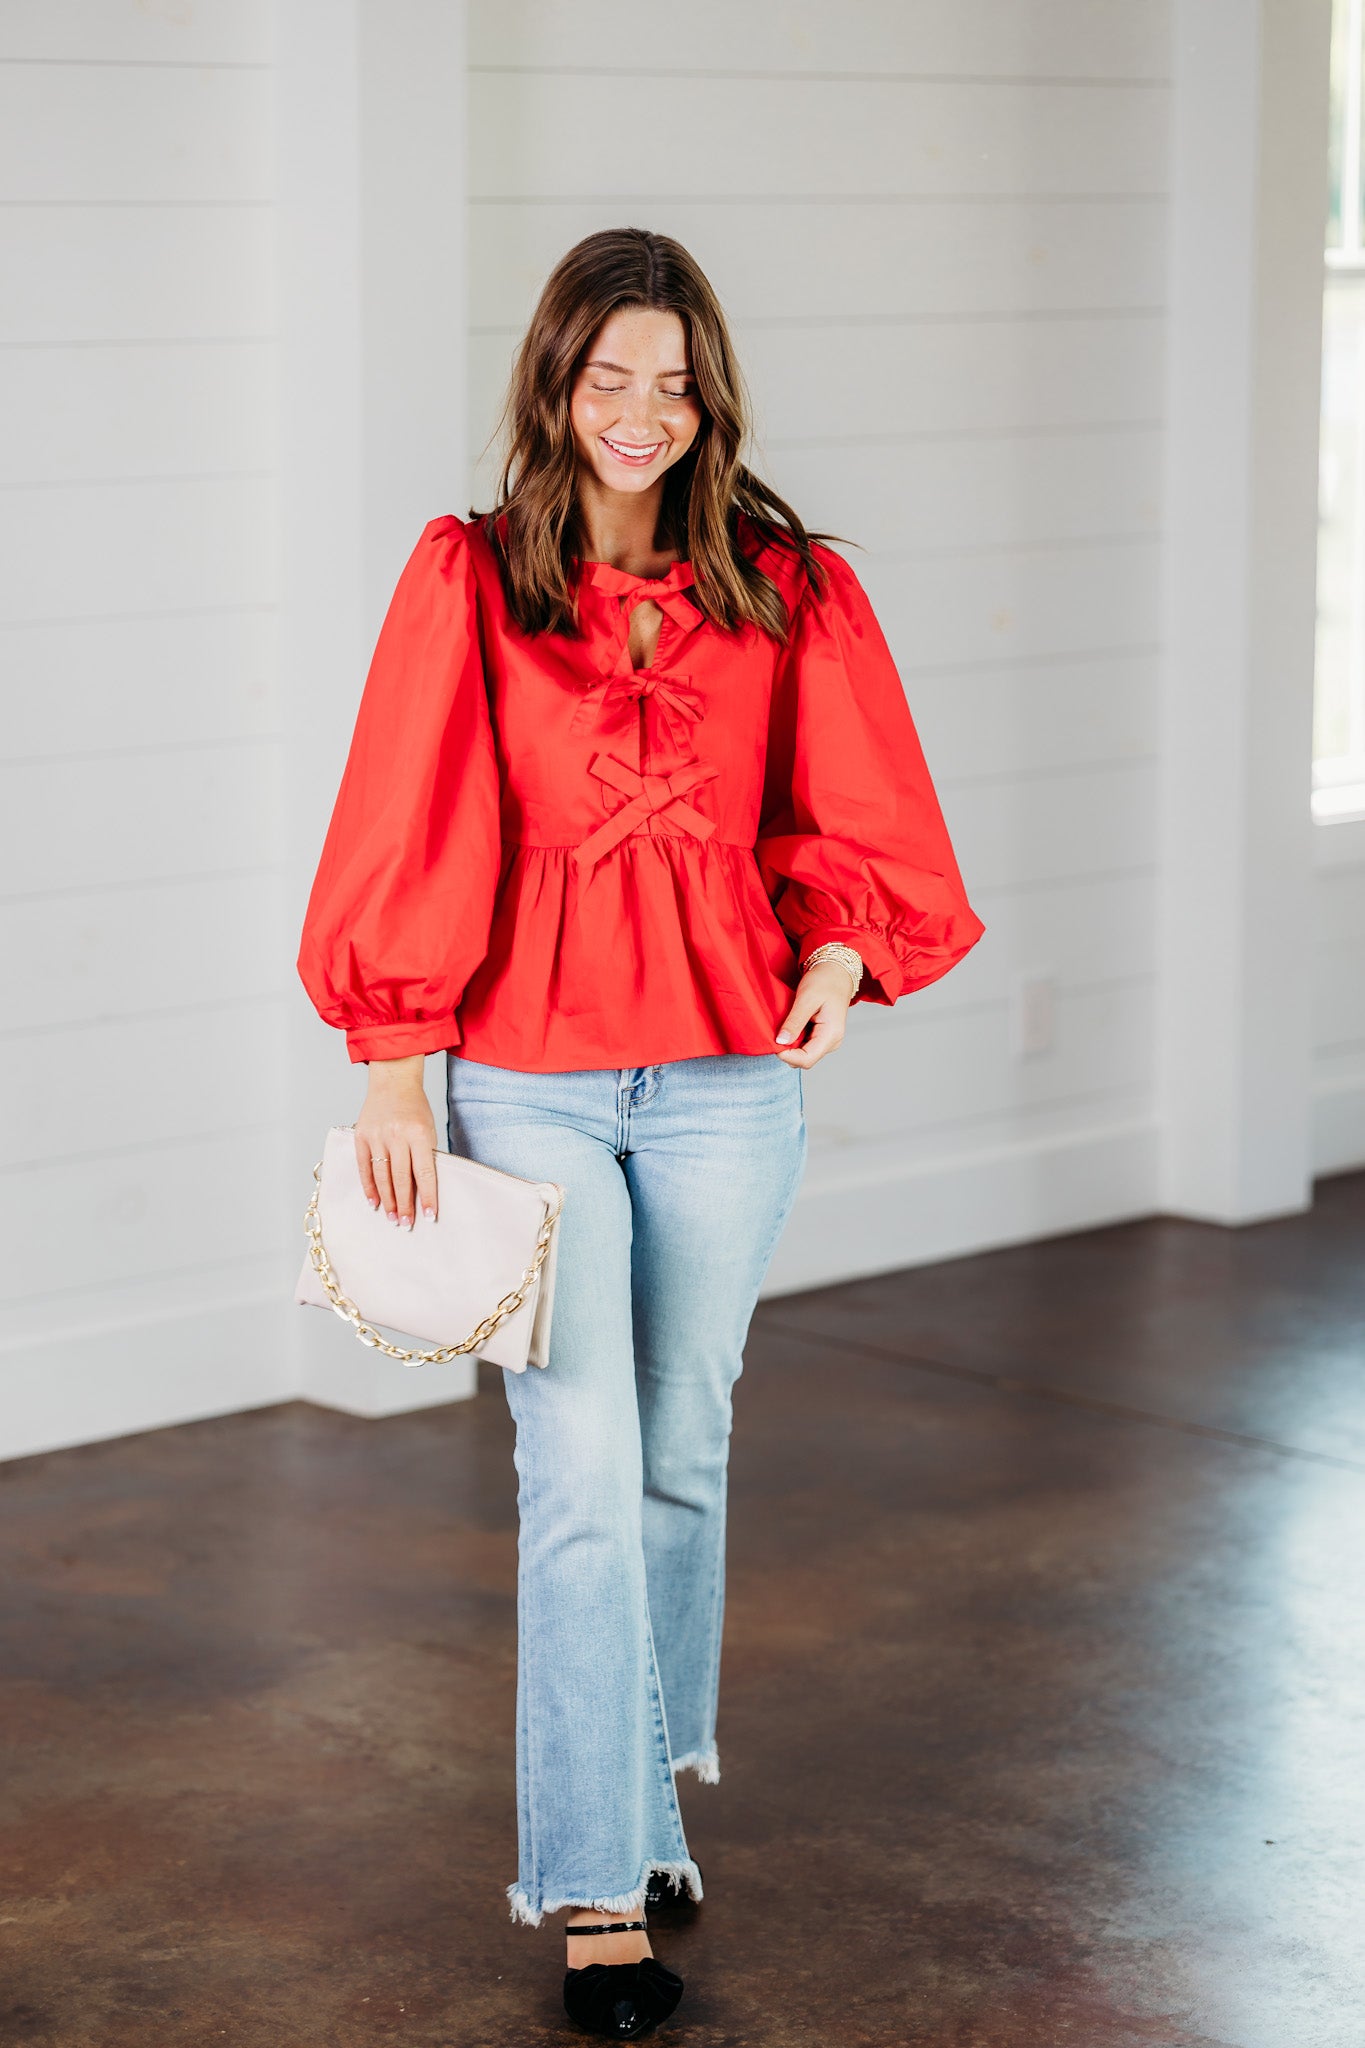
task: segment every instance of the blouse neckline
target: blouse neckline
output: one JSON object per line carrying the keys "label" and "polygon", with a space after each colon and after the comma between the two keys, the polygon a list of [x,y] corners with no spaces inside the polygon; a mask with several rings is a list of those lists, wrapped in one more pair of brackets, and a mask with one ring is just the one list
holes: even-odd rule
{"label": "blouse neckline", "polygon": [[602,562],[578,560],[578,568],[583,579],[595,587],[617,596],[628,593],[669,594],[681,591],[694,583],[695,579],[691,563],[687,561],[673,562],[664,578],[649,578],[633,574]]}

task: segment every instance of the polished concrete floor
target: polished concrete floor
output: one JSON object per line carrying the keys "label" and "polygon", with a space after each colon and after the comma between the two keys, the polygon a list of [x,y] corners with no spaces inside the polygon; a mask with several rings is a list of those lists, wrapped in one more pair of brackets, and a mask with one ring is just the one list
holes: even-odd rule
{"label": "polished concrete floor", "polygon": [[[1312,1216],[1234,1233],[1158,1220],[763,1303],[737,1403],[720,1786],[685,1785],[683,1799],[709,1897],[695,1924],[655,1943],[690,1979],[684,2007],[659,2039],[693,2048],[1153,2048],[1357,2048],[1365,2039],[1365,1176],[1324,1183]],[[479,1401],[375,1425],[297,1405],[0,1466],[0,1610],[3,1614],[0,2041],[40,2048],[344,2048],[375,2042],[526,2048],[561,2042],[559,1922],[534,1932],[511,1925],[514,1501],[508,1420],[493,1372]]]}

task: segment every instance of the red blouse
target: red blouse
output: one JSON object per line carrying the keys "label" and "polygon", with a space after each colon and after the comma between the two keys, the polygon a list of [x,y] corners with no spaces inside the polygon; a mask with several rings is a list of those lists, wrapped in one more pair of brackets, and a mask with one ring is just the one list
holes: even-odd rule
{"label": "red blouse", "polygon": [[[887,1004],[946,973],[984,930],[967,899],[899,679],[863,589],[842,557],[820,548],[829,587],[817,600],[791,550],[774,544],[753,552],[783,591],[793,623],[784,646],[751,627],[730,634],[705,621],[688,594],[693,574],[685,562],[653,581],[590,562],[575,569],[581,636],[522,634],[507,610],[496,557],[482,529],[448,516],[428,524],[400,579],[374,652],[346,767],[308,906],[298,970],[322,1018],[345,1031],[354,1062],[455,1048],[478,1062],[539,1072],[649,1064],[708,1054],[772,1052],[806,953],[827,939],[853,944],[866,962],[860,999]],[[664,613],[654,661],[634,671],[628,645],[630,608],[647,598]]]}

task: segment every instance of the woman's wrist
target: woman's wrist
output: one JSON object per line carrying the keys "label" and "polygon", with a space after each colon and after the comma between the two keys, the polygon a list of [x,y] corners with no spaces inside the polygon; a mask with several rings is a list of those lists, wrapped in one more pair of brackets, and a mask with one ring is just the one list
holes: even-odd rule
{"label": "woman's wrist", "polygon": [[839,942],[827,942],[816,947],[801,961],[803,972],[826,961],[835,961],[847,972],[852,982],[852,993],[856,994],[861,984],[865,963],[855,947]]}
{"label": "woman's wrist", "polygon": [[425,1054],[418,1054],[385,1060],[371,1060],[368,1064],[368,1093],[372,1098],[389,1100],[415,1093],[424,1094]]}

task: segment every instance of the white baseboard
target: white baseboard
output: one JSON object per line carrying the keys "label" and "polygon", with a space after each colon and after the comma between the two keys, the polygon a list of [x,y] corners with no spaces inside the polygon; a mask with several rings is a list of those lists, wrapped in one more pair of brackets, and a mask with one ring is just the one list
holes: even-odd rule
{"label": "white baseboard", "polygon": [[1312,1114],[1312,1165],[1315,1174],[1328,1174],[1365,1168],[1365,1076],[1357,1075],[1314,1083]]}
{"label": "white baseboard", "polygon": [[176,1314],[37,1335],[7,1347],[0,1359],[0,1459],[11,1459],[277,1403],[294,1397],[295,1358],[285,1319],[287,1304],[274,1292],[252,1299],[192,1308]]}
{"label": "white baseboard", "polygon": [[19,1337],[0,1346],[0,1462],[300,1399],[360,1416],[380,1417],[468,1398],[476,1391],[477,1367],[464,1359],[439,1370],[409,1370],[362,1347],[338,1321],[313,1311],[306,1318],[283,1289],[275,1287],[243,1299],[180,1304],[162,1311],[96,1316],[85,1323]]}
{"label": "white baseboard", "polygon": [[1158,1130],[1154,1122],[1140,1122],[927,1160],[908,1157],[894,1166],[809,1173],[768,1274],[763,1296],[781,1294],[1151,1214],[1157,1208]]}

